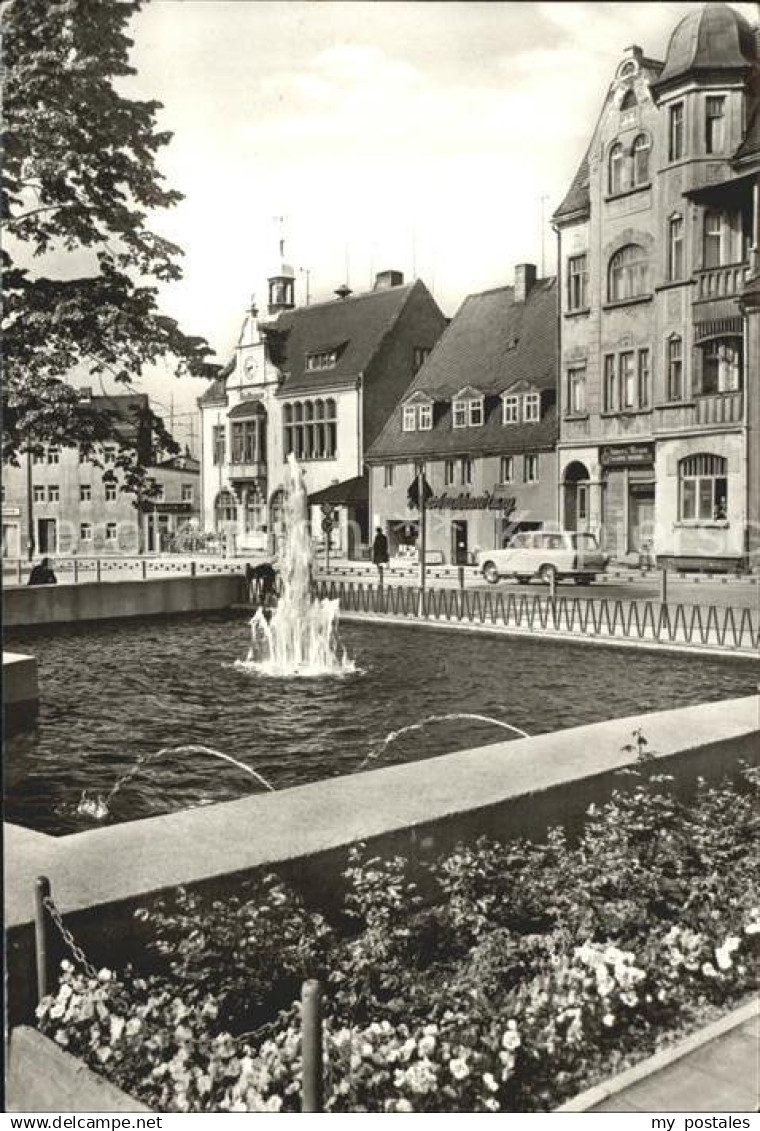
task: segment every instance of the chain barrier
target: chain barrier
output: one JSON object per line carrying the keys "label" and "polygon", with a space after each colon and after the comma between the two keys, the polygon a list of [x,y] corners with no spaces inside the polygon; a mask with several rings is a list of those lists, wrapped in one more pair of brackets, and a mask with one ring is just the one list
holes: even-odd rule
{"label": "chain barrier", "polygon": [[43,905],[51,917],[70,952],[90,978],[97,978],[97,971],[89,961],[81,948],[76,942],[72,934],[64,924],[59,910],[55,904],[52,897],[48,895],[43,898]]}

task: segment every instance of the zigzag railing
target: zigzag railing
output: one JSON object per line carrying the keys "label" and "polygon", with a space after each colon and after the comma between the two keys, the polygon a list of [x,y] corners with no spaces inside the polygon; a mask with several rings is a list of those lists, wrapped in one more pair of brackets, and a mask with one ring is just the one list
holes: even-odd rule
{"label": "zigzag railing", "polygon": [[412,586],[378,586],[350,581],[320,580],[314,583],[314,595],[322,599],[338,600],[343,611],[354,613],[510,628],[542,635],[547,633],[571,637],[677,644],[749,653],[760,650],[760,612],[730,607],[687,605],[638,599],[627,601],[622,599],[535,595],[431,588],[423,592]]}

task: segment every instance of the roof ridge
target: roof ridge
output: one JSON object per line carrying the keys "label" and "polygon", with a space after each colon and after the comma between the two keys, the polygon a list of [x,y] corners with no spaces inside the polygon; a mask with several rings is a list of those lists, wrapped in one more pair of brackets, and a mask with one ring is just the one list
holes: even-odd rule
{"label": "roof ridge", "polygon": [[278,315],[278,320],[283,317],[289,317],[325,307],[336,308],[340,306],[344,306],[379,295],[384,295],[390,293],[399,293],[403,291],[410,291],[416,283],[423,281],[415,279],[413,283],[406,283],[390,287],[352,293],[344,298],[325,299],[318,302],[313,302],[295,307]]}

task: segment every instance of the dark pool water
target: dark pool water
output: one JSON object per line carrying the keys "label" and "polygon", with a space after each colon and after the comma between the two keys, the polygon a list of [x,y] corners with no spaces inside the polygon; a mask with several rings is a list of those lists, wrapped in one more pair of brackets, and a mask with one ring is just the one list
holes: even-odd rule
{"label": "dark pool water", "polygon": [[[275,680],[233,669],[232,661],[245,657],[251,636],[245,614],[146,622],[131,622],[6,635],[5,647],[37,656],[42,704],[37,730],[8,740],[5,761],[5,819],[57,835],[94,827],[93,819],[76,813],[82,790],[105,794],[138,757],[185,744],[203,744],[234,757],[260,772],[277,788],[355,771],[388,733],[432,715],[462,711],[491,716],[535,734],[589,722],[753,693],[758,683],[754,663],[687,656],[395,626],[344,624],[340,638],[362,671],[342,678]],[[256,785],[244,771],[207,755],[174,753],[148,764],[114,797],[107,821],[118,822],[246,795]],[[466,720],[433,724],[400,738],[387,749],[385,760],[411,760],[503,740],[509,735],[491,725]]]}

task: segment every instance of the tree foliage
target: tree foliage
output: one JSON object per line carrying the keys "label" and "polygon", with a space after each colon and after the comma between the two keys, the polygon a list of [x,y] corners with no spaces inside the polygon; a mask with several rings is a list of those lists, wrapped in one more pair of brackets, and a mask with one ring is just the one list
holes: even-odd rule
{"label": "tree foliage", "polygon": [[[3,228],[4,320],[3,458],[15,462],[21,450],[38,450],[43,441],[91,447],[96,441],[121,439],[111,413],[81,413],[77,391],[65,380],[75,367],[96,377],[105,374],[127,387],[156,361],[169,359],[178,374],[209,375],[206,342],[183,332],[175,321],[159,312],[158,284],[180,279],[180,248],[148,229],[148,219],[153,210],[175,206],[182,194],[166,187],[156,157],[172,136],[155,125],[161,103],[125,98],[116,85],[135,71],[128,61],[132,41],[125,32],[143,0],[10,0],[3,13],[5,85],[3,142],[4,166],[0,211]],[[177,451],[158,417],[151,418],[157,448]],[[77,265],[60,278],[61,255]],[[125,469],[139,457],[122,452]]]}

